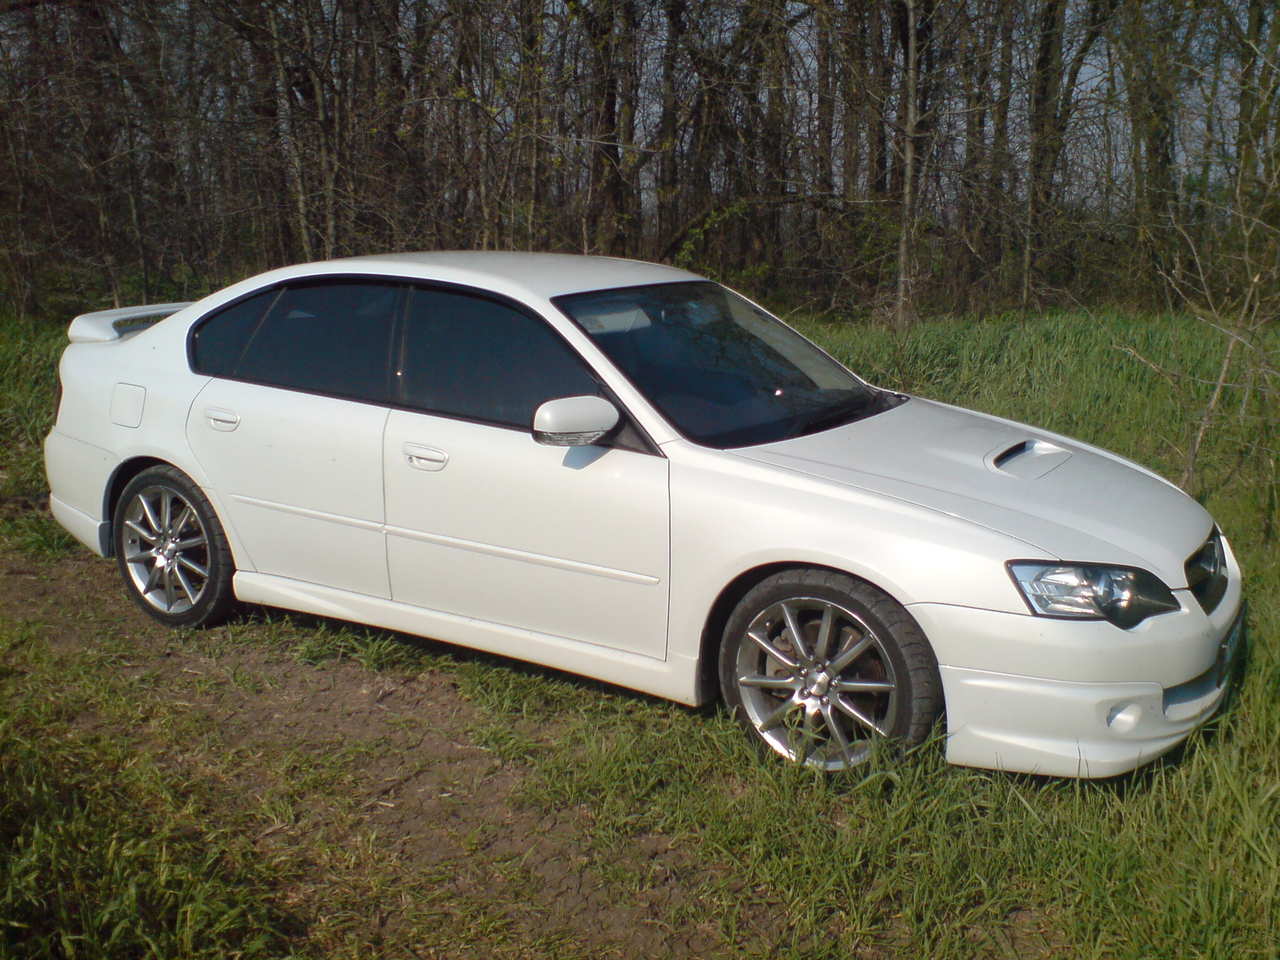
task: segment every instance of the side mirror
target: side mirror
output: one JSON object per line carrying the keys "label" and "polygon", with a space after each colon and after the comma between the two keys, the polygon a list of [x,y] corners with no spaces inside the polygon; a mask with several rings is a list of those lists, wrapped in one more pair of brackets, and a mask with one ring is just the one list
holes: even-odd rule
{"label": "side mirror", "polygon": [[532,433],[536,442],[552,446],[584,446],[596,444],[619,423],[619,411],[610,401],[597,396],[575,396],[549,400],[538,406],[533,418]]}

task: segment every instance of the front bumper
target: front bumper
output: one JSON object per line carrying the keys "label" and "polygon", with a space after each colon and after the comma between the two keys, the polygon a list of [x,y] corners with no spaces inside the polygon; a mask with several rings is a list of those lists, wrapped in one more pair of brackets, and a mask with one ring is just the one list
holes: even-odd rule
{"label": "front bumper", "polygon": [[1092,778],[1106,777],[1128,772],[1173,749],[1218,710],[1227,694],[1236,661],[1245,639],[1242,617],[1228,656],[1225,641],[1221,660],[1200,676],[1169,689],[1153,683],[1071,683],[948,667],[941,668],[948,713],[947,760],[956,764],[1049,775]]}
{"label": "front bumper", "polygon": [[1246,642],[1239,572],[1233,568],[1228,593],[1211,615],[1203,613],[1186,591],[1178,591],[1183,611],[1152,618],[1133,631],[1122,631],[1105,623],[1050,620],[990,611],[922,604],[909,607],[938,653],[947,712],[947,760],[956,764],[1059,776],[1098,778],[1128,772],[1173,749],[1219,710]]}

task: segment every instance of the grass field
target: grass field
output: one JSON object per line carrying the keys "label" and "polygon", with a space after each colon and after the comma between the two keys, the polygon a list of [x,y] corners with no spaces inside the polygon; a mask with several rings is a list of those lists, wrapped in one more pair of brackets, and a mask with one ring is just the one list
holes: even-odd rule
{"label": "grass field", "polygon": [[[386,633],[258,610],[214,630],[166,635],[125,603],[110,562],[87,557],[44,517],[39,441],[48,427],[63,326],[0,321],[0,957],[608,957],[612,956],[1276,958],[1280,952],[1280,552],[1276,548],[1275,464],[1255,452],[1266,435],[1253,398],[1232,390],[1207,442],[1196,490],[1230,537],[1246,571],[1253,643],[1247,675],[1229,711],[1176,755],[1129,777],[1085,783],[946,767],[936,744],[829,779],[756,758],[722,710],[695,711],[568,676]],[[1222,344],[1189,319],[1061,316],[924,323],[902,338],[882,329],[802,319],[793,322],[876,383],[1046,426],[1107,447],[1174,476]]]}

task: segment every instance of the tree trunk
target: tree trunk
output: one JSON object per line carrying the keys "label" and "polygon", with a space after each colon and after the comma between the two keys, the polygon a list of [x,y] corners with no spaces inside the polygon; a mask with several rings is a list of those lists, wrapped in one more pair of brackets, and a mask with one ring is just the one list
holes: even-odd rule
{"label": "tree trunk", "polygon": [[906,13],[906,37],[904,59],[906,113],[903,136],[902,188],[901,213],[897,254],[897,284],[894,316],[895,326],[900,330],[905,330],[913,320],[912,290],[914,246],[914,226],[916,143],[918,116],[917,92],[919,75],[919,53],[917,47],[917,13],[916,0],[902,0]]}

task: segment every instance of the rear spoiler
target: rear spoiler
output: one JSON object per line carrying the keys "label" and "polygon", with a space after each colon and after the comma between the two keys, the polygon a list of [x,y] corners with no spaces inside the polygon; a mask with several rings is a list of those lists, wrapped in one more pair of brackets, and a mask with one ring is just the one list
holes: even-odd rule
{"label": "rear spoiler", "polygon": [[73,319],[68,330],[69,340],[74,343],[104,342],[116,340],[129,333],[149,325],[146,320],[153,317],[152,324],[189,306],[191,302],[146,305],[106,310],[81,314]]}

